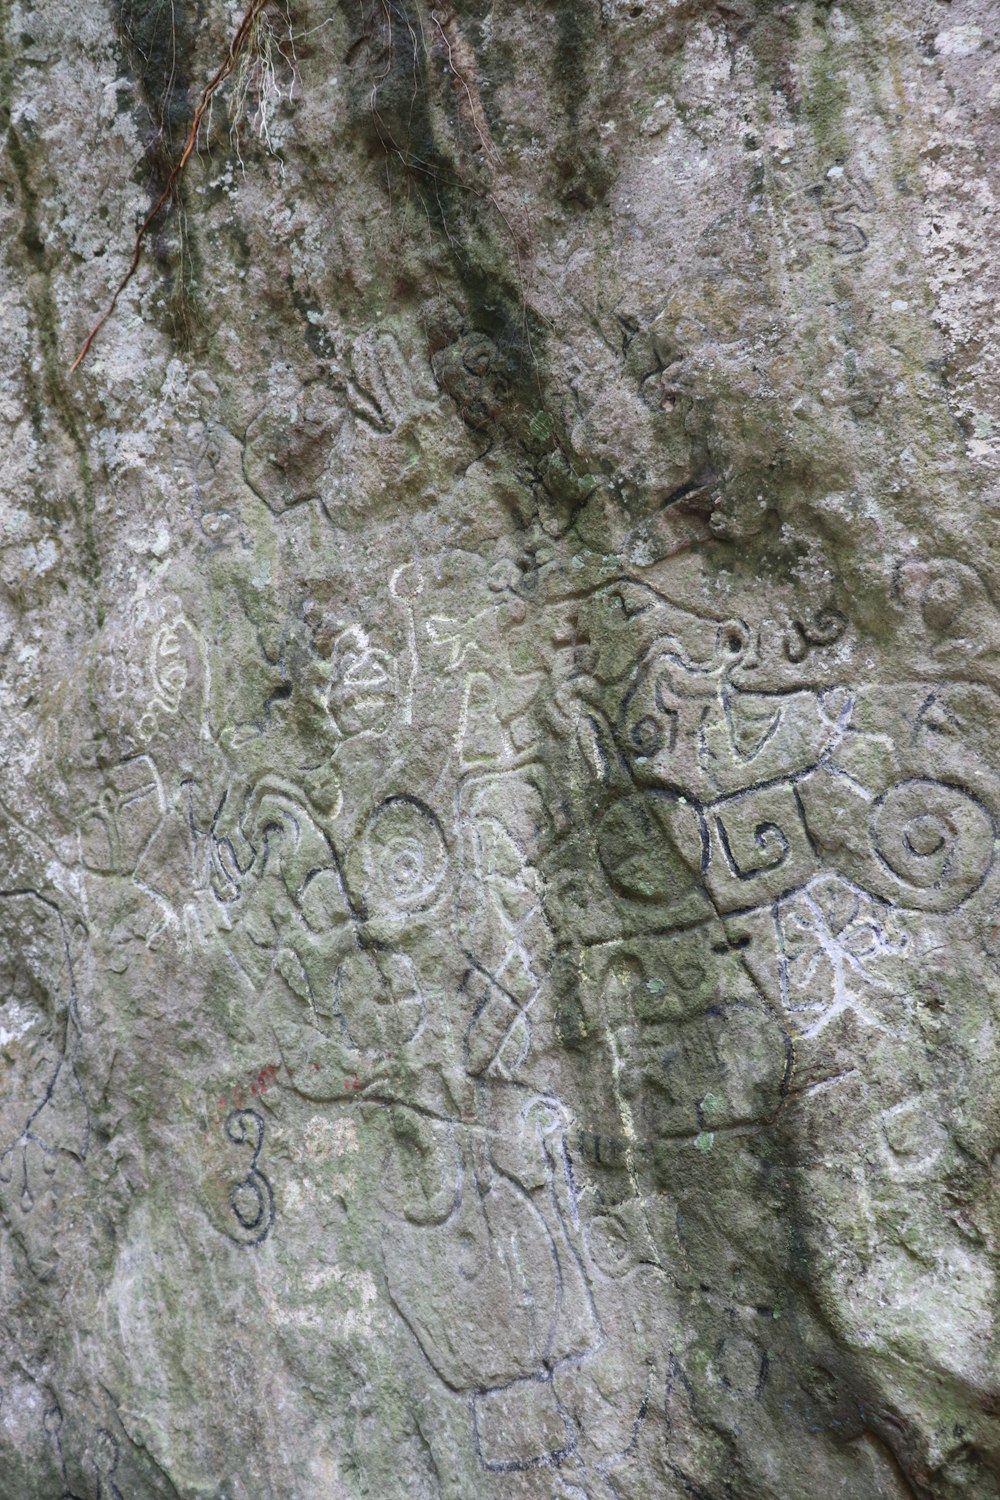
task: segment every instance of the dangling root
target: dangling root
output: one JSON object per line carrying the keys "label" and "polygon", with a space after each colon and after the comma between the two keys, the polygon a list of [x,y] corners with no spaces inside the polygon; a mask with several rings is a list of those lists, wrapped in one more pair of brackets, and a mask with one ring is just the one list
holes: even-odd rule
{"label": "dangling root", "polygon": [[[244,173],[239,137],[239,121],[246,115],[252,130],[272,155],[277,155],[270,131],[272,109],[286,96],[278,80],[279,59],[291,76],[287,98],[291,100],[294,94],[295,54],[290,18],[286,8],[287,35],[285,39],[290,49],[290,54],[285,48],[266,11],[259,12],[253,23],[235,75],[233,90],[229,103],[230,138]],[[250,96],[256,94],[256,107],[251,118]]]}
{"label": "dangling root", "polygon": [[183,152],[171,170],[161,193],[137,232],[130,265],[117,287],[106,310],[91,330],[70,369],[71,374],[81,365],[97,335],[114,312],[117,302],[138,268],[146,235],[169,198],[196,145],[199,129],[213,97],[222,84],[233,74],[269,0],[252,0],[231,41],[226,58],[203,89],[197,103]]}

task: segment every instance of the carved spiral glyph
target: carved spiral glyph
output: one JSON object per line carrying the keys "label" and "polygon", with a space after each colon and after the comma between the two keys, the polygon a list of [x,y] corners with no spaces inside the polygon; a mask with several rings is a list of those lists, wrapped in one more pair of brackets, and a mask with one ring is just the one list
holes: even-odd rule
{"label": "carved spiral glyph", "polygon": [[992,864],[995,832],[992,817],[972,795],[960,787],[930,779],[921,778],[902,781],[877,800],[871,822],[872,847],[881,863],[905,887],[904,902],[926,910],[943,911],[954,909],[978,889]]}
{"label": "carved spiral glyph", "polygon": [[364,898],[370,911],[377,916],[421,912],[434,901],[447,870],[448,854],[443,832],[433,812],[416,798],[401,795],[386,798],[370,817],[362,837],[361,862],[364,874]]}

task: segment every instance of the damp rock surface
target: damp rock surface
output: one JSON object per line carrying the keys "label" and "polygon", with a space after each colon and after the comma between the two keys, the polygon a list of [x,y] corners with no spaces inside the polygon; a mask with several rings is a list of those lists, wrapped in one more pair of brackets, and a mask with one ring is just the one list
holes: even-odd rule
{"label": "damp rock surface", "polygon": [[[1000,386],[996,209],[1000,163],[1000,32],[991,0],[363,0],[204,0],[8,0],[0,18],[0,1486],[4,1500],[832,1500],[989,1500],[1000,1493],[1000,1329],[997,1325],[1000,934]],[[137,229],[166,191],[113,313],[70,369],[129,268]]]}

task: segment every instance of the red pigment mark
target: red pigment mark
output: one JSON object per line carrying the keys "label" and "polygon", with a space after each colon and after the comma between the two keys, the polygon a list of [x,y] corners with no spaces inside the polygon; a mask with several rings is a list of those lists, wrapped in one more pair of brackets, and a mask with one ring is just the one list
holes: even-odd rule
{"label": "red pigment mark", "polygon": [[314,1062],[313,1067],[315,1071],[319,1071],[320,1066],[319,1064]]}
{"label": "red pigment mark", "polygon": [[268,1082],[272,1082],[276,1078],[278,1071],[278,1065],[272,1064],[267,1064],[255,1073],[251,1070],[249,1076],[256,1081],[256,1089],[263,1094],[266,1090]]}
{"label": "red pigment mark", "polygon": [[[274,1083],[280,1070],[280,1064],[269,1063],[258,1069],[248,1069],[251,1096],[263,1095],[266,1091],[269,1083]],[[221,1111],[230,1105],[243,1109],[245,1100],[244,1085],[233,1082],[229,1085],[230,1093],[228,1099],[225,1093],[219,1100],[218,1106]]]}

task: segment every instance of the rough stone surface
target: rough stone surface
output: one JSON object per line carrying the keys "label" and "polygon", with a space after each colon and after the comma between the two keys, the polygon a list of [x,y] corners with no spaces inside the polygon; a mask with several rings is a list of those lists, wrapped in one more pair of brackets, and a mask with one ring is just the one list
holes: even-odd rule
{"label": "rough stone surface", "polygon": [[1000,143],[1000,28],[993,0],[298,0],[263,10],[114,314],[75,373],[69,367],[128,265],[135,229],[161,191],[243,12],[230,0],[1,0],[0,22],[0,1492],[5,1500],[683,1500],[986,1500],[999,1494],[1000,1334],[996,1321],[1000,1094],[1000,749],[1000,362],[996,201]]}

